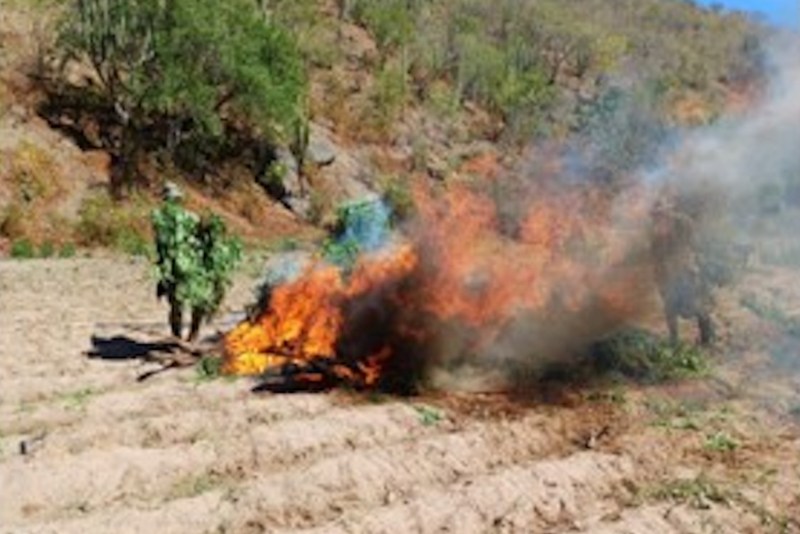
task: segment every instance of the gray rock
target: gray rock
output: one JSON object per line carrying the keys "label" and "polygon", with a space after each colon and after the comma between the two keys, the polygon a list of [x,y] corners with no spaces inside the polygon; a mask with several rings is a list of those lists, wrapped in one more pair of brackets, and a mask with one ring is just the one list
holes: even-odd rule
{"label": "gray rock", "polygon": [[326,130],[319,126],[311,124],[311,128],[309,142],[306,153],[306,157],[309,162],[321,166],[326,166],[332,164],[335,160],[337,155],[338,149],[331,139],[329,134]]}
{"label": "gray rock", "polygon": [[303,192],[303,188],[300,181],[299,164],[297,160],[288,148],[281,147],[276,150],[276,164],[281,167],[282,176],[281,178],[283,186],[288,196],[300,196]]}
{"label": "gray rock", "polygon": [[308,220],[311,214],[311,203],[309,197],[289,196],[283,200],[283,204],[291,210],[294,214],[303,219]]}

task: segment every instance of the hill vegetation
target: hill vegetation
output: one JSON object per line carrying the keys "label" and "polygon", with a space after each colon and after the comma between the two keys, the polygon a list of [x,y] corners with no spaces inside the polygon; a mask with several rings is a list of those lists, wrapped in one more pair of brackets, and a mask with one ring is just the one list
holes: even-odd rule
{"label": "hill vegetation", "polygon": [[[766,30],[743,14],[703,8],[687,0],[624,0],[612,3],[601,0],[384,0],[240,0],[222,3],[205,0],[150,1],[50,0],[25,7],[18,1],[2,10],[51,22],[39,24],[35,46],[25,52],[11,48],[13,32],[6,31],[1,41],[5,68],[18,67],[23,54],[33,98],[21,95],[5,76],[0,93],[7,107],[19,102],[74,139],[82,150],[108,153],[111,191],[116,197],[142,198],[131,190],[155,191],[165,176],[180,179],[224,204],[230,215],[264,226],[252,202],[267,193],[309,222],[322,222],[348,194],[341,191],[341,180],[358,180],[388,196],[400,211],[408,211],[407,177],[416,172],[440,179],[489,153],[478,171],[498,160],[509,165],[531,141],[560,145],[575,144],[590,152],[597,167],[612,177],[640,164],[673,126],[711,123],[724,109],[756,89],[764,69],[762,45]],[[21,229],[18,222],[53,198],[29,198],[28,184],[43,178],[18,176],[18,148],[6,150],[0,229],[7,239],[40,239],[44,232]],[[321,130],[347,165],[335,172],[307,156],[311,134]],[[94,220],[70,226],[71,239]],[[292,195],[304,203],[286,202]]]}

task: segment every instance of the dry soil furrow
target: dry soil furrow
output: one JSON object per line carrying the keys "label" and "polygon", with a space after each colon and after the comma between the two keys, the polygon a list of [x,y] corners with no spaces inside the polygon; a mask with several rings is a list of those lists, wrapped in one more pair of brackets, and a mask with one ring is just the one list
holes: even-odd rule
{"label": "dry soil furrow", "polygon": [[[44,428],[70,433],[72,427],[87,428],[88,432],[105,430],[102,426],[112,423],[115,431],[121,426],[161,418],[180,420],[182,414],[201,412],[207,414],[210,421],[218,416],[222,422],[227,418],[237,418],[246,416],[251,423],[268,423],[286,419],[314,417],[330,409],[332,405],[331,397],[324,395],[294,395],[281,398],[255,396],[250,393],[247,383],[235,384],[221,382],[198,385],[187,382],[166,381],[143,384],[132,384],[105,392],[86,389],[73,390],[72,395],[62,395],[55,401],[40,402],[13,406],[0,406],[0,427],[7,433],[32,433]],[[102,428],[94,427],[97,422]]]}
{"label": "dry soil furrow", "polygon": [[482,533],[490,531],[505,532],[540,532],[557,525],[566,529],[577,521],[611,512],[619,506],[610,497],[624,493],[624,481],[634,475],[634,466],[627,458],[596,452],[580,452],[567,457],[514,465],[489,474],[460,480],[448,487],[423,490],[406,499],[371,510],[345,513],[344,517],[334,522],[304,532],[325,534],[363,532],[374,533],[395,533],[400,524],[404,531],[422,533],[435,532]]}
{"label": "dry soil furrow", "polygon": [[152,495],[163,495],[178,480],[184,479],[194,474],[197,465],[214,465],[218,451],[209,443],[198,444],[172,449],[139,449],[118,447],[113,449],[93,451],[80,455],[30,460],[21,456],[0,464],[0,483],[3,489],[2,507],[0,511],[0,524],[21,527],[33,520],[55,519],[75,510],[92,509],[117,501],[146,502]]}
{"label": "dry soil furrow", "polygon": [[[445,488],[466,477],[476,477],[555,452],[565,446],[566,436],[554,436],[542,429],[542,418],[532,416],[512,422],[476,423],[465,431],[406,440],[389,445],[358,447],[354,450],[326,456],[310,464],[286,464],[283,472],[266,474],[248,473],[255,476],[240,484],[226,485],[228,492],[213,491],[217,498],[206,501],[220,510],[218,520],[234,532],[245,531],[258,525],[268,531],[280,528],[303,528],[334,520],[345,510],[369,510],[395,500],[412,495],[421,488]],[[136,515],[136,524],[140,530],[157,523],[156,516],[179,517],[183,511],[190,511],[181,498],[163,505],[158,511],[142,509]],[[98,515],[73,522],[70,530],[80,531],[90,524],[110,524],[119,511],[105,511]],[[236,504],[236,508],[225,508],[225,499]]]}
{"label": "dry soil furrow", "polygon": [[225,500],[225,490],[215,490],[191,497],[170,501],[164,506],[154,506],[150,508],[139,508],[131,506],[115,507],[109,511],[95,512],[84,509],[76,509],[73,514],[77,517],[43,524],[29,524],[10,527],[0,524],[0,534],[87,534],[91,533],[140,534],[156,533],[161,534],[219,534],[232,531],[225,529],[226,522],[220,517],[229,517],[235,510],[235,504]]}
{"label": "dry soil furrow", "polygon": [[[320,456],[354,448],[367,448],[423,436],[439,431],[422,425],[413,410],[405,405],[390,405],[332,409],[319,419],[284,420],[268,426],[260,425],[241,429],[241,433],[225,431],[225,421],[208,421],[209,427],[215,429],[217,435],[193,443],[163,448],[140,449],[123,446],[90,449],[78,454],[47,455],[44,447],[32,457],[16,456],[0,464],[0,481],[7,482],[5,490],[10,493],[3,503],[5,520],[19,522],[27,518],[46,519],[56,510],[68,509],[76,502],[93,509],[133,495],[149,501],[167,498],[183,479],[210,473],[251,473],[260,469],[277,470],[287,465],[295,466],[312,461]],[[107,475],[101,480],[94,479],[92,474],[99,471]],[[41,487],[42,491],[21,491],[34,486]]]}
{"label": "dry soil furrow", "polygon": [[319,415],[332,408],[331,404],[321,397],[319,402],[296,402],[280,408],[252,399],[222,398],[212,406],[202,407],[209,399],[195,399],[201,407],[166,410],[155,412],[146,411],[127,417],[107,413],[91,414],[86,409],[68,408],[56,411],[56,415],[26,421],[22,414],[3,427],[7,436],[12,432],[20,436],[35,435],[47,429],[46,455],[68,452],[73,454],[91,449],[112,447],[116,445],[142,447],[162,447],[204,439],[211,429],[221,429],[227,437],[246,434],[253,426],[288,419],[308,419]]}
{"label": "dry soil furrow", "polygon": [[366,512],[380,506],[412,496],[423,489],[446,488],[462,479],[482,476],[515,464],[542,458],[564,448],[567,439],[542,430],[540,417],[530,417],[510,423],[484,423],[472,425],[468,430],[402,442],[389,446],[366,449],[362,448],[343,454],[326,458],[305,468],[288,471],[275,476],[262,477],[239,488],[234,493],[240,506],[240,512],[230,518],[232,527],[237,532],[255,524],[268,531],[284,528],[308,528],[335,520],[345,510]]}
{"label": "dry soil furrow", "polygon": [[693,506],[678,504],[661,503],[623,511],[618,517],[597,523],[583,526],[579,531],[594,534],[691,534],[705,532],[735,533],[740,534],[770,532],[768,526],[752,513],[722,504],[709,503]]}
{"label": "dry soil furrow", "polygon": [[[46,430],[47,436],[38,453],[44,457],[65,454],[77,454],[87,450],[120,447],[165,448],[174,445],[203,441],[213,434],[232,441],[230,448],[236,451],[239,444],[234,441],[243,438],[252,439],[258,435],[260,447],[267,448],[270,455],[276,451],[296,457],[313,455],[313,451],[334,449],[342,444],[372,443],[378,426],[392,425],[401,420],[405,421],[402,426],[412,428],[388,434],[415,436],[430,431],[415,422],[416,416],[411,407],[403,404],[368,406],[335,407],[333,397],[325,395],[299,395],[283,397],[257,397],[244,392],[233,394],[235,389],[221,390],[219,399],[190,392],[186,396],[193,397],[193,403],[174,402],[171,407],[168,397],[159,411],[152,411],[143,406],[141,411],[105,412],[101,407],[108,402],[102,396],[97,398],[92,407],[57,409],[54,416],[36,418],[35,413],[28,420],[24,412],[5,422],[2,427],[10,446],[17,444],[10,438],[35,436]],[[309,428],[321,429],[315,440],[304,440],[302,436]],[[109,397],[123,397],[118,393],[108,393]],[[300,438],[280,436],[301,434]]]}
{"label": "dry soil furrow", "polygon": [[0,394],[0,405],[4,406],[6,410],[25,410],[25,405],[63,399],[79,391],[101,392],[123,387],[127,384],[135,381],[135,374],[129,370],[118,367],[114,369],[109,369],[104,373],[87,373],[79,378],[75,376],[59,376],[54,372],[52,377],[34,377],[19,375],[14,377],[14,389]]}

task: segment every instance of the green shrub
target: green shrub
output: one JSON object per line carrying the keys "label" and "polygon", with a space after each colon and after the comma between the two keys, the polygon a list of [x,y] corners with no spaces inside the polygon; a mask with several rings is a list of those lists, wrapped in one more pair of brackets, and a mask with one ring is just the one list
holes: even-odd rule
{"label": "green shrub", "polygon": [[694,479],[684,479],[672,480],[652,489],[649,493],[651,497],[661,500],[668,500],[687,504],[693,508],[700,509],[708,509],[711,502],[723,504],[729,503],[732,499],[732,495],[702,474]]}
{"label": "green shrub", "polygon": [[71,258],[75,256],[77,252],[76,247],[73,243],[64,243],[60,248],[57,255],[61,258]]}
{"label": "green shrub", "polygon": [[205,382],[214,380],[220,377],[223,360],[223,358],[219,356],[209,355],[204,355],[198,362],[196,366],[196,380],[199,382]]}
{"label": "green shrub", "polygon": [[396,224],[408,219],[414,212],[414,199],[407,179],[395,176],[387,179],[384,183],[382,197],[391,212],[392,222]]}
{"label": "green shrub", "polygon": [[739,447],[739,443],[725,432],[718,432],[713,434],[709,434],[704,445],[705,450],[724,453],[729,453],[734,451]]}
{"label": "green shrub", "polygon": [[11,258],[24,259],[36,258],[36,249],[34,245],[30,240],[23,238],[14,241],[11,246],[10,251]]}
{"label": "green shrub", "polygon": [[384,65],[377,74],[371,97],[371,107],[369,119],[374,122],[378,130],[388,131],[405,106],[408,95],[408,86],[407,75],[402,64],[391,62]]}
{"label": "green shrub", "polygon": [[[292,36],[262,14],[253,0],[174,0],[167,2],[151,0],[74,0],[70,4],[59,38],[60,50],[65,57],[87,58],[99,81],[98,96],[114,113],[122,132],[108,148],[117,153],[127,167],[117,180],[131,180],[136,177],[134,166],[146,143],[160,147],[177,160],[189,163],[209,151],[221,150],[235,140],[227,136],[226,126],[242,125],[269,138],[288,138],[298,121],[304,120],[305,75],[300,55]],[[154,135],[162,135],[163,139],[152,140]]]}
{"label": "green shrub", "polygon": [[149,239],[149,231],[147,213],[147,202],[142,198],[135,198],[127,203],[121,203],[114,201],[106,191],[86,198],[79,210],[79,218],[76,228],[77,236],[80,244],[91,247],[95,246],[112,248],[127,254],[138,255],[146,255],[150,254]]}
{"label": "green shrub", "polygon": [[55,248],[54,244],[50,241],[44,241],[39,247],[38,256],[44,258],[49,258],[55,255]]}
{"label": "green shrub", "polygon": [[683,344],[675,345],[646,331],[638,329],[628,329],[617,333],[593,345],[591,353],[595,366],[603,372],[617,373],[627,377],[649,383],[655,383],[690,377],[701,376],[707,372],[709,367],[708,357],[699,347]]}
{"label": "green shrub", "polygon": [[355,19],[369,28],[374,35],[380,49],[385,51],[405,45],[410,41],[415,23],[415,12],[421,0],[355,0],[352,9],[352,14]]}

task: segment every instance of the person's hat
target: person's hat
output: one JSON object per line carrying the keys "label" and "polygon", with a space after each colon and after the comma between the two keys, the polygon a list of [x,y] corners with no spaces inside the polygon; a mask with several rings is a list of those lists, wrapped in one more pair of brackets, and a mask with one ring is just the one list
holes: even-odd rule
{"label": "person's hat", "polygon": [[162,192],[162,198],[165,200],[178,200],[182,198],[183,194],[180,188],[177,184],[172,181],[167,181],[164,185]]}

